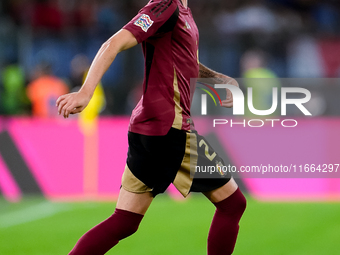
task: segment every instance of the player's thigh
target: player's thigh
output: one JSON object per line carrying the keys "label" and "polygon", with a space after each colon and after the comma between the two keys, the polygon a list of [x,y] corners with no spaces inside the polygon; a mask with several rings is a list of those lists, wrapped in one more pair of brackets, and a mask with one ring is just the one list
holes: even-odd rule
{"label": "player's thigh", "polygon": [[139,193],[135,193],[128,191],[123,188],[121,188],[118,199],[117,203],[116,208],[144,215],[149,207],[153,199],[152,193],[151,192]]}
{"label": "player's thigh", "polygon": [[211,202],[216,203],[221,201],[225,199],[231,195],[237,190],[238,186],[234,179],[232,178],[224,185],[214,190],[206,192],[203,192],[203,193]]}

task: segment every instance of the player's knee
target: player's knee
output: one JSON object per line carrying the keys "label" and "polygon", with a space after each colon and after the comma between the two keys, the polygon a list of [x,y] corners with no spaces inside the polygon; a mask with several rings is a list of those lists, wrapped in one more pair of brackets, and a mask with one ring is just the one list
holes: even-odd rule
{"label": "player's knee", "polygon": [[215,204],[217,211],[223,214],[233,216],[238,216],[240,219],[246,208],[247,202],[245,197],[239,189],[237,189],[231,196],[225,199],[225,200]]}
{"label": "player's knee", "polygon": [[120,234],[118,239],[121,240],[130,236],[137,232],[139,225],[140,224],[127,224],[120,230]]}
{"label": "player's knee", "polygon": [[241,191],[239,195],[238,194],[238,199],[236,200],[235,207],[235,211],[239,212],[237,213],[241,215],[243,214],[245,210],[247,205],[247,201],[245,197],[242,193]]}
{"label": "player's knee", "polygon": [[117,223],[113,225],[116,227],[112,230],[112,234],[119,240],[121,240],[135,233],[138,229],[141,221],[143,217],[143,215],[137,214],[130,212],[116,209],[115,213],[109,218],[112,218]]}

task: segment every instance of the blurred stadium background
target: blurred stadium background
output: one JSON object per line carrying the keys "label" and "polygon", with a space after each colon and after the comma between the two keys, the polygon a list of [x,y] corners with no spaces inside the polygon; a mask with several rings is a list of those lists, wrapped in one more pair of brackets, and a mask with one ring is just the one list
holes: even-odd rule
{"label": "blurred stadium background", "polygon": [[[91,61],[102,43],[132,18],[147,1],[135,0],[116,1],[106,0],[1,0],[0,5],[0,254],[10,255],[21,254],[66,254],[85,231],[110,215],[113,211],[126,158],[128,117],[140,97],[144,63],[140,46],[121,53],[103,78],[93,104],[82,116],[64,120],[56,115],[55,100],[61,94],[79,88]],[[237,78],[292,78],[327,79],[311,86],[313,118],[300,120],[298,128],[288,132],[281,128],[254,130],[240,128],[230,129],[224,133],[210,134],[203,121],[196,121],[202,133],[213,139],[227,159],[236,166],[267,163],[274,164],[339,164],[340,122],[339,92],[340,62],[340,2],[335,0],[189,0],[189,4],[200,31],[200,61],[213,69]],[[237,178],[238,183],[247,194],[248,208],[243,218],[235,254],[284,255],[302,255],[339,254],[338,237],[340,233],[340,179],[315,179],[247,179]],[[207,233],[214,209],[201,195],[193,195],[184,202],[171,186],[170,191],[155,200],[136,235],[121,242],[111,254],[205,254]]]}

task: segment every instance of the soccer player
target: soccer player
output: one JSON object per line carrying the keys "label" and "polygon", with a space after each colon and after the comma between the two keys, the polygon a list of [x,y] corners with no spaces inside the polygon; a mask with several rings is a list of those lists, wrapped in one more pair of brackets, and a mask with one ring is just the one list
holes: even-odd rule
{"label": "soccer player", "polygon": [[[237,85],[234,79],[210,70],[198,62],[199,37],[197,28],[186,0],[151,0],[130,22],[103,44],[92,63],[86,80],[78,92],[61,96],[57,101],[58,112],[67,119],[70,114],[80,113],[87,105],[97,84],[118,53],[141,43],[145,58],[145,74],[143,86],[143,96],[131,115],[128,136],[129,146],[127,162],[122,179],[122,185],[114,214],[84,234],[70,253],[71,255],[86,254],[93,255],[106,253],[121,240],[136,232],[142,219],[153,199],[158,194],[163,193],[172,182],[184,197],[191,192],[202,192],[217,208],[210,229],[208,239],[208,255],[227,255],[233,252],[239,228],[239,221],[245,209],[246,201],[234,180],[230,176],[222,178],[191,178],[190,171],[191,164],[216,166],[222,164],[222,160],[202,137],[193,129],[190,117],[191,93],[194,89],[190,85],[190,78],[211,78],[231,84]],[[232,107],[232,97],[229,92],[222,105],[226,107]]]}

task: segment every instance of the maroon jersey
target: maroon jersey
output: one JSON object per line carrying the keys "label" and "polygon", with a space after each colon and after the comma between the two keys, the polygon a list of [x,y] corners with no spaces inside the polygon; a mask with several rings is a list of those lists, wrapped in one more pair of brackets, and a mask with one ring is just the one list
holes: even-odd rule
{"label": "maroon jersey", "polygon": [[155,136],[167,134],[171,127],[182,130],[190,130],[190,78],[194,78],[198,77],[199,68],[198,55],[199,36],[197,27],[193,19],[190,9],[183,6],[180,0],[151,0],[145,7],[141,9],[137,15],[126,25],[123,28],[131,32],[142,46],[145,59],[145,73],[143,85],[143,96],[133,111],[130,122],[129,131],[145,135],[153,135]]}

